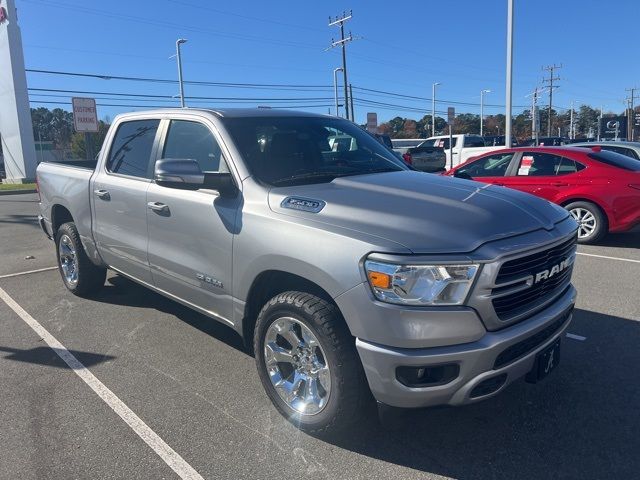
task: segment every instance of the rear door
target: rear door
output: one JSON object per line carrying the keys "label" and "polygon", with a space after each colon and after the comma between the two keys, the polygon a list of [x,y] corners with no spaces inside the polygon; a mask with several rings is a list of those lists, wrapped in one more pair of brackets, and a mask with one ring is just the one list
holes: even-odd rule
{"label": "rear door", "polygon": [[109,266],[146,283],[152,283],[147,256],[147,218],[146,193],[150,183],[150,167],[157,148],[157,137],[160,120],[156,118],[137,118],[130,120],[124,120],[115,126],[116,130],[110,142],[110,150],[105,153],[106,157],[94,179],[92,187],[93,203],[93,224],[94,236],[101,256]]}
{"label": "rear door", "polygon": [[[242,203],[242,195],[232,198],[221,198],[216,191],[203,189],[195,191],[177,189],[161,186],[152,181],[147,192],[147,203],[154,206],[163,205],[163,210],[148,210],[148,229],[149,235],[148,252],[154,285],[158,288],[194,305],[224,320],[232,318],[232,246],[236,225],[237,213]],[[230,171],[221,147],[221,141],[213,125],[199,117],[181,116],[182,117],[164,121],[168,123],[162,146],[159,150],[158,158],[185,159],[196,159],[204,172]]]}
{"label": "rear door", "polygon": [[541,197],[553,202],[562,197],[564,192],[575,185],[578,179],[575,174],[584,167],[571,158],[546,152],[532,151],[523,152],[512,175],[505,177],[503,182],[506,186]]}

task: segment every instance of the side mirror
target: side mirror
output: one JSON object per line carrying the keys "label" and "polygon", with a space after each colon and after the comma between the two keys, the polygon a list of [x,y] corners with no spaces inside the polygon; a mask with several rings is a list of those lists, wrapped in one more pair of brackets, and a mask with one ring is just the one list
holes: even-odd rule
{"label": "side mirror", "polygon": [[154,178],[157,184],[165,187],[181,189],[196,190],[204,187],[205,175],[201,170],[197,161],[192,159],[162,159],[156,162],[154,173]]}
{"label": "side mirror", "polygon": [[197,190],[203,188],[217,190],[221,197],[234,196],[237,191],[237,188],[231,174],[219,172],[202,172],[197,161],[193,159],[162,159],[156,162],[154,174],[154,178],[157,184],[164,187],[189,190]]}

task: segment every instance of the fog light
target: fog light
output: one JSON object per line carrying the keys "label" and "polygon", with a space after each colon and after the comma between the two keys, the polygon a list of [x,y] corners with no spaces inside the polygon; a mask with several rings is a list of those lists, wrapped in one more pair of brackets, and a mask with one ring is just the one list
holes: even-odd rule
{"label": "fog light", "polygon": [[454,380],[458,376],[460,368],[458,364],[444,364],[446,365],[428,366],[405,366],[397,367],[396,372],[396,377],[399,382],[408,387],[413,388],[429,387],[447,384]]}

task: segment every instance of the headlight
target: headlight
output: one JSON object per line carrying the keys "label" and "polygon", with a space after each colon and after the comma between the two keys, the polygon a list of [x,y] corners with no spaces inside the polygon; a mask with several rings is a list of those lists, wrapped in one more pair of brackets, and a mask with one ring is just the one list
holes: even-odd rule
{"label": "headlight", "polygon": [[365,261],[365,267],[368,279],[373,292],[377,299],[389,303],[421,306],[426,305],[459,305],[463,303],[469,291],[479,267],[477,264],[457,265],[401,265],[370,261]]}

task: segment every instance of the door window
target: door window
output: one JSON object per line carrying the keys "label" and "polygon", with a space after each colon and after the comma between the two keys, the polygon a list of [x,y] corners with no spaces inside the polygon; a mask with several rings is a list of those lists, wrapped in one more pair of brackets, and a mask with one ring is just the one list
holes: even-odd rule
{"label": "door window", "polygon": [[205,125],[195,121],[172,120],[169,129],[165,142],[162,158],[167,159],[187,159],[196,160],[202,172],[211,172],[228,171],[219,145],[209,128]]}
{"label": "door window", "polygon": [[106,167],[109,172],[131,176],[144,178],[148,178],[148,169],[156,133],[159,123],[158,119],[127,121],[120,124],[114,138],[107,163]]}
{"label": "door window", "polygon": [[[568,167],[571,160],[565,158],[557,155],[547,153],[535,152],[524,152],[521,159],[517,173],[518,176],[555,176],[559,171],[563,161],[563,159]],[[563,173],[572,173],[576,171],[574,164],[573,171],[564,171]]]}
{"label": "door window", "polygon": [[464,137],[464,147],[484,147],[485,143],[482,137],[468,136],[470,137]]}
{"label": "door window", "polygon": [[487,156],[479,159],[457,170],[459,174],[466,174],[472,178],[479,177],[499,177],[504,176],[513,157],[514,153],[503,153]]}
{"label": "door window", "polygon": [[637,159],[639,158],[638,154],[633,150],[629,148],[616,146],[606,145],[601,145],[602,150],[607,150],[615,152],[632,158]]}

